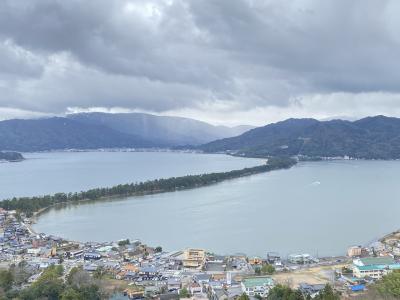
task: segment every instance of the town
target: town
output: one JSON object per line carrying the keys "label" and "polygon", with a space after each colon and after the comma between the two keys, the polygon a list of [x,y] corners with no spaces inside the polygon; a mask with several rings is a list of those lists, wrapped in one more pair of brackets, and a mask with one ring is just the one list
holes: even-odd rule
{"label": "town", "polygon": [[7,270],[12,265],[23,268],[25,276],[21,281],[20,289],[31,285],[42,275],[43,271],[52,266],[62,265],[66,276],[71,270],[78,269],[94,276],[108,278],[106,290],[112,299],[139,299],[146,298],[166,300],[183,298],[219,300],[224,299],[236,299],[244,295],[250,298],[266,298],[274,286],[281,285],[297,289],[305,296],[313,298],[329,285],[344,298],[365,293],[372,284],[394,270],[400,269],[400,264],[397,260],[400,254],[400,233],[392,233],[366,247],[352,246],[347,251],[347,255],[338,257],[317,258],[305,253],[293,254],[283,257],[273,252],[265,253],[265,257],[248,257],[243,254],[224,256],[217,255],[202,249],[184,249],[180,251],[166,252],[160,246],[150,247],[137,240],[123,239],[115,242],[103,243],[81,243],[66,240],[60,237],[34,232],[29,224],[33,221],[16,212],[0,209],[0,268]]}

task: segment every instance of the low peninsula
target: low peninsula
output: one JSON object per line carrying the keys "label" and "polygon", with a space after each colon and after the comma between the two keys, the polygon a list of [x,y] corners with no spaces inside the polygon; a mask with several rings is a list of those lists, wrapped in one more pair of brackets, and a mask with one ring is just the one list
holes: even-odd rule
{"label": "low peninsula", "polygon": [[0,151],[0,162],[3,161],[12,162],[16,162],[24,160],[24,158],[22,154],[17,152],[4,152]]}
{"label": "low peninsula", "polygon": [[49,195],[29,197],[23,197],[8,199],[0,201],[0,207],[7,210],[16,210],[30,217],[35,213],[57,204],[64,203],[70,203],[89,200],[94,201],[108,198],[121,197],[138,196],[183,190],[206,186],[228,180],[281,169],[288,169],[296,164],[297,160],[287,157],[275,157],[268,159],[266,163],[258,166],[225,172],[210,173],[197,175],[189,175],[164,179],[159,179],[136,183],[122,184],[112,187],[96,188],[85,191],[70,193],[57,193],[53,195]]}

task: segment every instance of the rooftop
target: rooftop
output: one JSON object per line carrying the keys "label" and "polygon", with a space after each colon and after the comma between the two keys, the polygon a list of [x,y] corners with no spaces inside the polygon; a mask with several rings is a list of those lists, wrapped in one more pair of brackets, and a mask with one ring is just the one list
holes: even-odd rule
{"label": "rooftop", "polygon": [[379,270],[383,270],[387,268],[392,270],[397,269],[395,270],[400,269],[400,264],[392,264],[388,265],[373,265],[361,266],[357,266],[357,268],[361,271],[366,271]]}
{"label": "rooftop", "polygon": [[269,277],[254,277],[252,278],[247,278],[243,279],[242,283],[244,284],[246,288],[253,288],[259,286],[269,285],[273,285],[274,283],[274,281]]}
{"label": "rooftop", "polygon": [[396,263],[392,257],[367,257],[365,258],[361,258],[360,261],[361,262],[363,266],[374,265],[388,265]]}

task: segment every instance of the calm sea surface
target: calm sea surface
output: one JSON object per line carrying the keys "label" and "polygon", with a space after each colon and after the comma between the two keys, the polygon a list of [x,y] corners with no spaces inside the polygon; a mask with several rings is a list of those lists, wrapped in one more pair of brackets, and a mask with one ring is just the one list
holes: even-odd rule
{"label": "calm sea surface", "polygon": [[107,187],[123,183],[127,183],[152,179],[203,173],[224,171],[252,166],[262,163],[261,159],[247,159],[221,155],[208,155],[189,153],[155,152],[55,152],[51,153],[27,153],[23,155],[27,160],[17,163],[0,163],[0,199],[11,197],[39,195],[61,192],[73,192],[98,187]]}
{"label": "calm sea surface", "polygon": [[[252,255],[265,256],[267,251],[277,251],[284,255],[297,252],[306,252],[319,256],[344,254],[349,245],[366,243],[384,234],[400,227],[400,186],[399,181],[400,161],[336,161],[301,163],[289,170],[284,170],[228,181],[212,186],[191,190],[93,203],[84,203],[51,210],[40,217],[34,228],[38,231],[83,241],[100,241],[115,240],[127,237],[133,239],[138,238],[151,245],[161,245],[167,250],[176,250],[188,247],[202,247],[220,254],[242,252]],[[20,164],[12,174],[14,180],[7,179],[9,184],[3,194],[28,194],[56,190],[73,190],[95,186],[103,186],[145,178],[151,178],[216,170],[233,169],[260,162],[260,160],[246,160],[218,155],[173,154],[168,153],[54,153],[48,154],[35,154],[33,159]],[[27,164],[36,164],[40,161],[39,166],[32,168]],[[7,178],[7,174],[1,173],[0,178]],[[33,177],[28,176],[28,172],[35,173]]]}

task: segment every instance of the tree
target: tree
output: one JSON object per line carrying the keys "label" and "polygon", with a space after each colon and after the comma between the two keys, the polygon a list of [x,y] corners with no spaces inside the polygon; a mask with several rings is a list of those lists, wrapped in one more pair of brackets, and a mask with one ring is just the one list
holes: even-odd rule
{"label": "tree", "polygon": [[64,272],[64,267],[62,265],[59,265],[55,266],[55,272],[58,276],[62,276]]}
{"label": "tree", "polygon": [[[21,290],[21,284],[14,284],[16,288],[5,291],[4,287],[0,286],[0,299],[38,300],[36,299],[51,300],[95,300],[108,299],[106,293],[102,293],[99,285],[97,285],[95,280],[86,272],[78,268],[73,268],[68,275],[65,284],[62,278],[63,270],[62,266],[55,266],[53,265],[44,270],[40,277],[29,287]],[[2,278],[4,283],[7,282],[17,267],[25,267],[21,265],[11,267],[8,274],[4,271],[0,271],[0,281]]]}
{"label": "tree", "polygon": [[21,211],[19,210],[17,210],[15,214],[15,217],[18,222],[22,222],[22,218]]}
{"label": "tree", "polygon": [[340,299],[340,295],[336,292],[333,289],[331,285],[327,284],[326,284],[324,288],[314,299],[319,300],[338,300]]}
{"label": "tree", "polygon": [[1,270],[0,273],[0,287],[6,292],[11,289],[12,285],[13,285],[14,279],[13,273],[9,270]]}
{"label": "tree", "polygon": [[99,267],[95,270],[93,274],[93,278],[98,279],[103,279],[106,274],[106,270],[104,269],[105,268],[101,266]]}
{"label": "tree", "polygon": [[155,252],[158,253],[162,252],[162,248],[163,247],[159,246],[155,248]]}
{"label": "tree", "polygon": [[124,240],[122,240],[118,242],[118,244],[120,247],[125,246],[130,244],[130,240],[128,239]]}
{"label": "tree", "polygon": [[14,277],[14,284],[16,285],[20,285],[27,282],[28,278],[34,274],[30,268],[29,269],[28,265],[26,261],[21,261],[18,265],[14,265],[10,267],[10,272],[12,272]]}
{"label": "tree", "polygon": [[190,294],[186,287],[185,287],[181,289],[180,288],[179,294],[179,298],[189,298],[190,296]]}
{"label": "tree", "polygon": [[260,267],[256,267],[254,270],[256,275],[261,275],[261,268]]}
{"label": "tree", "polygon": [[35,298],[35,299],[46,298],[50,300],[55,300],[60,298],[60,296],[64,289],[64,285],[62,280],[58,278],[47,278],[41,280],[33,285],[32,284],[31,293]]}
{"label": "tree", "polygon": [[250,300],[249,296],[245,293],[242,294],[242,295],[238,297],[238,300]]}
{"label": "tree", "polygon": [[63,281],[60,277],[63,272],[63,266],[54,266],[54,265],[47,268],[42,274],[37,281],[33,283],[27,292],[28,297],[24,299],[31,299],[32,296],[34,300],[35,299],[46,298],[50,300],[60,299],[61,294],[65,287]]}
{"label": "tree", "polygon": [[376,284],[376,288],[377,290],[382,296],[386,297],[390,297],[400,298],[400,270],[394,270],[394,271],[385,276]]}
{"label": "tree", "polygon": [[80,293],[72,288],[68,288],[63,292],[61,296],[61,300],[78,300],[82,299]]}
{"label": "tree", "polygon": [[76,267],[73,267],[67,277],[67,284],[71,286],[78,289],[82,288],[83,286],[87,286],[93,284],[93,279],[88,272]]}
{"label": "tree", "polygon": [[294,290],[287,286],[283,285],[276,285],[276,286],[272,288],[269,292],[267,299],[270,300],[304,300],[304,298],[302,294],[299,290]]}
{"label": "tree", "polygon": [[263,265],[261,269],[261,272],[264,274],[272,275],[275,271],[275,270],[274,266],[273,266],[269,264],[265,264],[267,265]]}
{"label": "tree", "polygon": [[94,284],[90,284],[92,285],[88,285],[78,290],[82,298],[82,300],[98,300],[102,299],[101,292],[99,286]]}

